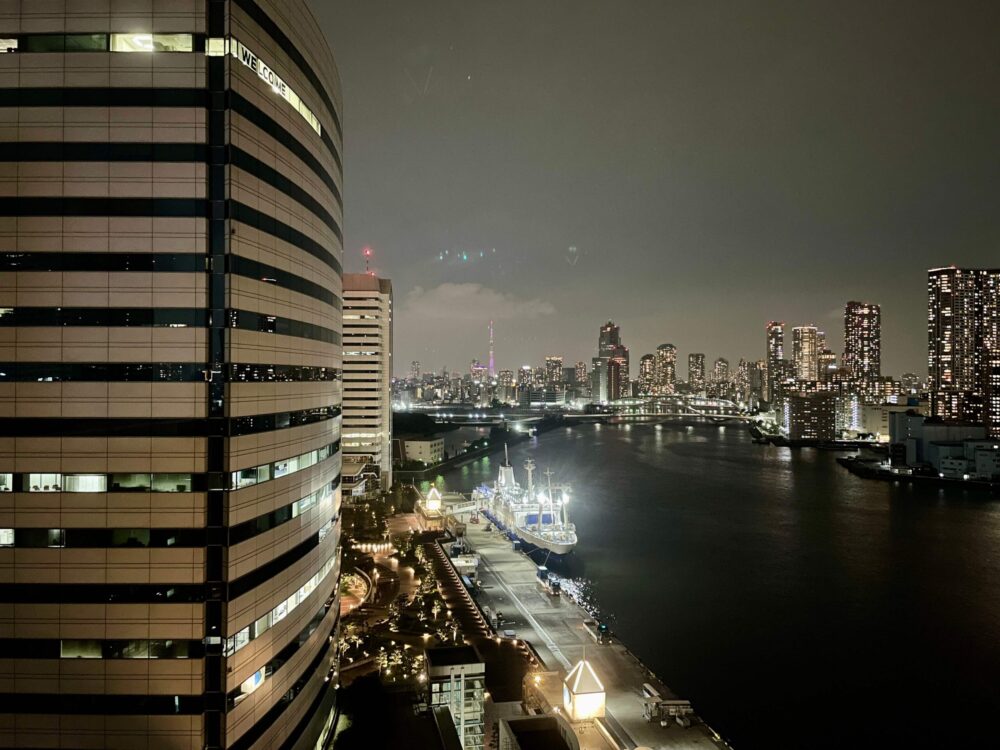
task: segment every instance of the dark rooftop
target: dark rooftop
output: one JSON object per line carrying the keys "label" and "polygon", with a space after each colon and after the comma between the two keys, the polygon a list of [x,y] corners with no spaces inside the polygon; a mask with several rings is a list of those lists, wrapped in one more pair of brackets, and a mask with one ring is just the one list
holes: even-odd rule
{"label": "dark rooftop", "polygon": [[470,664],[483,663],[483,660],[475,649],[470,646],[454,646],[452,647],[439,647],[428,649],[426,653],[429,666],[436,667],[455,666],[463,664]]}

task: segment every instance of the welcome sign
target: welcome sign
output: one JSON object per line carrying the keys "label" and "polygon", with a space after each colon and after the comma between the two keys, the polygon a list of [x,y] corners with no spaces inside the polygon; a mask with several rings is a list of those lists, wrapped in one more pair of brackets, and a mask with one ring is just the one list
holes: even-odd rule
{"label": "welcome sign", "polygon": [[234,37],[229,45],[230,53],[247,67],[254,71],[272,90],[291,104],[319,135],[321,133],[321,127],[319,121],[308,107],[303,103],[301,99],[273,69],[262,60],[251,50]]}

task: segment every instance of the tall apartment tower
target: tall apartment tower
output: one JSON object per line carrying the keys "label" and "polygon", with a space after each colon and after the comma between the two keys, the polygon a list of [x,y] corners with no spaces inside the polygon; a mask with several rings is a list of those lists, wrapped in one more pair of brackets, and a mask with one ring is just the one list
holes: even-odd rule
{"label": "tall apartment tower", "polygon": [[5,329],[0,357],[0,488],[0,555],[4,676],[0,744],[10,747],[227,748],[232,750],[316,746],[327,734],[334,697],[340,548],[341,276],[342,241],[340,88],[334,59],[304,0],[205,0],[187,3],[6,3],[0,10],[3,126],[3,220],[0,224],[0,327]]}
{"label": "tall apartment tower", "polygon": [[649,395],[653,393],[655,380],[655,357],[651,354],[644,354],[640,359],[638,385],[640,395]]}
{"label": "tall apartment tower", "polygon": [[705,361],[705,353],[691,353],[688,357],[688,385],[695,391],[700,391],[704,389],[706,380]]}
{"label": "tall apartment tower", "polygon": [[795,376],[797,380],[806,381],[815,381],[819,379],[818,372],[819,336],[818,329],[813,325],[793,327],[793,363],[795,370]]}
{"label": "tall apartment tower", "polygon": [[545,380],[547,386],[560,386],[563,382],[563,357],[558,355],[550,355],[545,357]]}
{"label": "tall apartment tower", "polygon": [[391,423],[391,393],[393,330],[392,286],[390,280],[367,274],[343,274],[343,398],[342,449],[345,457],[350,455],[364,458],[367,463],[365,471],[371,483],[386,491],[392,486]]}
{"label": "tall apartment tower", "polygon": [[881,314],[879,305],[855,301],[850,301],[845,305],[844,320],[844,351],[842,363],[854,387],[862,393],[875,393],[881,380]]}
{"label": "tall apartment tower", "polygon": [[928,365],[933,414],[948,419],[957,419],[986,424],[991,436],[1000,438],[1000,269],[963,269],[948,267],[929,270],[928,275]]}
{"label": "tall apartment tower", "polygon": [[677,348],[672,344],[666,343],[658,346],[655,353],[654,390],[659,394],[673,394],[676,389],[676,370]]}
{"label": "tall apartment tower", "polygon": [[784,322],[770,321],[766,326],[766,387],[765,400],[772,403],[777,397],[784,374]]}

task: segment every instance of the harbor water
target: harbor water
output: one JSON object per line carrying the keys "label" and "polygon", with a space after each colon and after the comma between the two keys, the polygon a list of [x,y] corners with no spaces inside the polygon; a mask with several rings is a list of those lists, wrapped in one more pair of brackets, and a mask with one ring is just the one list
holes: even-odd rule
{"label": "harbor water", "polygon": [[[554,430],[511,448],[511,459],[520,480],[526,457],[574,487],[569,511],[580,539],[573,561],[622,640],[738,750],[765,748],[949,747],[996,744],[995,718],[1000,712],[1000,501],[981,492],[894,484],[856,478],[837,464],[834,452],[755,445],[740,426],[579,425]],[[437,478],[450,490],[465,491],[494,479],[502,458],[494,454]]]}

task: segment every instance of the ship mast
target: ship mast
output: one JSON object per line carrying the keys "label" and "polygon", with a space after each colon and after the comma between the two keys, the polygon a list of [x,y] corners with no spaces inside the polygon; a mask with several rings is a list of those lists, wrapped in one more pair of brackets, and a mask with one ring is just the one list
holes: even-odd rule
{"label": "ship mast", "polygon": [[[533,484],[533,472],[536,467],[535,462],[530,458],[525,461],[524,467],[527,473],[527,491],[526,496],[529,502],[533,499],[534,495]],[[537,522],[536,526],[540,531],[541,525],[541,519],[542,509],[541,502],[539,501]]]}
{"label": "ship mast", "polygon": [[554,527],[555,524],[554,517],[553,498],[551,481],[552,471],[548,468],[545,472],[548,482],[548,489],[549,509],[551,522]]}

